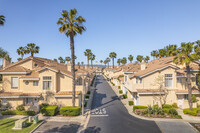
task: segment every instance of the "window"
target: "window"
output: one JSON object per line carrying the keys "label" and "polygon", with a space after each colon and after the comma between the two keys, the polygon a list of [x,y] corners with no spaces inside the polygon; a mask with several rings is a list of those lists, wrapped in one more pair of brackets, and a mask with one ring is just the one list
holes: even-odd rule
{"label": "window", "polygon": [[177,78],[177,83],[182,83],[182,78]]}
{"label": "window", "polygon": [[165,87],[172,87],[173,81],[173,75],[171,74],[165,74]]}
{"label": "window", "polygon": [[25,84],[28,85],[29,83],[29,81],[25,81]]}
{"label": "window", "polygon": [[142,78],[140,78],[140,85],[142,82]]}
{"label": "window", "polygon": [[11,87],[14,88],[18,88],[18,77],[11,77]]}
{"label": "window", "polygon": [[5,105],[7,104],[7,99],[3,98],[2,100],[2,104]]}
{"label": "window", "polygon": [[26,104],[31,104],[32,103],[31,98],[26,98]]}
{"label": "window", "polygon": [[52,88],[52,84],[51,77],[49,76],[44,76],[43,79],[43,90],[51,90]]}
{"label": "window", "polygon": [[184,100],[188,100],[188,94],[184,94]]}
{"label": "window", "polygon": [[33,81],[33,86],[38,86],[39,82],[37,81]]}
{"label": "window", "polygon": [[138,78],[136,78],[136,83],[138,83]]}

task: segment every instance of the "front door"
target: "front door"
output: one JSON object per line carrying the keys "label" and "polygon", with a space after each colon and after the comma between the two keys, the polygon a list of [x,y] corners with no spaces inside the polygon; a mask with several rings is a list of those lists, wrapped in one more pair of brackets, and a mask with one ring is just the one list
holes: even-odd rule
{"label": "front door", "polygon": [[127,89],[128,88],[124,87],[123,92],[123,94],[127,94]]}
{"label": "front door", "polygon": [[136,93],[134,96],[134,103],[135,105],[139,105],[139,98]]}
{"label": "front door", "polygon": [[182,109],[183,107],[183,95],[178,95],[178,107]]}
{"label": "front door", "polygon": [[36,98],[34,98],[33,102],[34,106],[36,106],[37,108],[38,104],[38,99]]}

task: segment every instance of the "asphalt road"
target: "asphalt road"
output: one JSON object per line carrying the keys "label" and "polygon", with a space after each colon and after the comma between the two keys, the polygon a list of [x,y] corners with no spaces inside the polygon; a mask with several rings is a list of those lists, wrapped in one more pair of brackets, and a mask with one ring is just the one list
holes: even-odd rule
{"label": "asphalt road", "polygon": [[91,115],[86,131],[85,129],[85,133],[161,133],[161,132],[157,125],[154,121],[148,121],[139,119],[134,117],[130,115],[126,109],[112,89],[104,78],[100,75],[97,76],[96,85],[96,92],[95,90],[92,106],[93,112],[92,110]]}

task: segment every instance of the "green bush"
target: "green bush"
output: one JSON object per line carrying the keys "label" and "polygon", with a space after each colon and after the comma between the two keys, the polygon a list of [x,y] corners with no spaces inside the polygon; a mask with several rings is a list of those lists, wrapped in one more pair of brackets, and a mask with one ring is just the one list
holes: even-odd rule
{"label": "green bush", "polygon": [[54,106],[45,106],[47,107],[44,106],[40,111],[43,115],[48,116],[53,116],[57,114],[58,110],[58,106],[56,105]]}
{"label": "green bush", "polygon": [[118,89],[121,89],[121,86],[118,86]]}
{"label": "green bush", "polygon": [[198,101],[196,97],[196,95],[192,95],[192,102],[195,103]]}
{"label": "green bush", "polygon": [[177,103],[173,103],[172,106],[174,108],[178,108]]}
{"label": "green bush", "polygon": [[127,98],[127,94],[123,94],[123,98],[126,99]]}
{"label": "green bush", "polygon": [[88,91],[87,94],[90,94],[92,92]]}
{"label": "green bush", "polygon": [[86,99],[89,99],[89,96],[85,96]]}
{"label": "green bush", "polygon": [[191,115],[196,116],[198,111],[200,111],[200,108],[193,108],[192,112],[189,108],[187,108],[183,110],[184,115],[185,114],[187,114]]}
{"label": "green bush", "polygon": [[168,104],[163,104],[162,107],[164,108],[168,108],[168,109],[172,108],[172,105]]}
{"label": "green bush", "polygon": [[169,109],[167,108],[163,108],[164,113],[169,114]]}
{"label": "green bush", "polygon": [[123,93],[122,90],[119,90],[119,93],[122,94]]}
{"label": "green bush", "polygon": [[182,116],[180,115],[175,115],[174,118],[182,119]]}
{"label": "green bush", "polygon": [[40,109],[43,109],[41,108],[46,107],[50,105],[47,103],[43,103],[39,105]]}
{"label": "green bush", "polygon": [[133,101],[128,101],[128,102],[130,106],[133,105]]}
{"label": "green bush", "polygon": [[18,105],[16,108],[17,111],[24,111],[25,109],[23,105]]}
{"label": "green bush", "polygon": [[3,114],[1,115],[23,115],[34,116],[35,114],[35,112],[33,111],[23,111],[11,110],[8,110],[0,112]]}
{"label": "green bush", "polygon": [[133,111],[135,111],[137,109],[147,109],[147,106],[146,106],[136,105],[138,106],[133,106]]}
{"label": "green bush", "polygon": [[174,116],[178,115],[178,113],[175,109],[171,108],[173,109],[169,109],[169,114],[174,115]]}
{"label": "green bush", "polygon": [[64,116],[76,116],[80,115],[81,111],[81,107],[77,107],[68,106],[60,108],[60,114]]}

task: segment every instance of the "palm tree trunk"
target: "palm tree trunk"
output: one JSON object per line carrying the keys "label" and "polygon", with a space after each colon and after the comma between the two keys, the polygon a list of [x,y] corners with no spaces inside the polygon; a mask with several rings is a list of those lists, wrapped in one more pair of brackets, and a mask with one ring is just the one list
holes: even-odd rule
{"label": "palm tree trunk", "polygon": [[89,55],[87,56],[88,64],[88,69],[89,67]]}
{"label": "palm tree trunk", "polygon": [[25,55],[21,55],[22,60],[23,58],[23,56]]}
{"label": "palm tree trunk", "polygon": [[91,61],[91,65],[93,69],[93,67],[92,60]]}
{"label": "palm tree trunk", "polygon": [[75,56],[74,51],[74,37],[73,33],[70,33],[70,46],[71,52],[72,66],[71,68],[73,80],[72,81],[72,105],[74,108],[75,104],[75,65],[74,54]]}
{"label": "palm tree trunk", "polygon": [[34,55],[34,53],[32,51],[31,54],[32,58]]}
{"label": "palm tree trunk", "polygon": [[114,57],[113,59],[113,69],[114,67]]}
{"label": "palm tree trunk", "polygon": [[190,80],[191,82],[191,77],[190,66],[188,65],[186,65],[187,75],[187,81],[188,95],[188,101],[190,110],[192,110],[193,103],[192,102],[192,91],[191,84]]}

